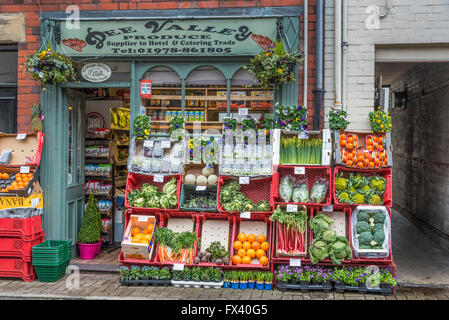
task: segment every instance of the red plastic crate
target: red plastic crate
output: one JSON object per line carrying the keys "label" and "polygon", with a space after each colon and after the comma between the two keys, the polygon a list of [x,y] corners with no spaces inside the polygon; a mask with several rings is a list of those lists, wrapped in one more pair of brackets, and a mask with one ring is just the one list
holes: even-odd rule
{"label": "red plastic crate", "polygon": [[[350,261],[355,264],[371,264],[375,265],[380,264],[384,265],[386,264],[390,264],[393,262],[392,249],[392,238],[390,234],[390,251],[388,256],[384,258],[359,258],[355,257],[353,248],[352,243],[352,234],[351,230],[352,226],[350,218],[348,222],[349,224],[349,235],[348,239],[350,243],[351,247],[353,251],[353,259]],[[389,213],[390,223],[391,225],[391,209],[387,207],[386,208]],[[351,211],[351,216],[352,214],[352,209]]]}
{"label": "red plastic crate", "polygon": [[[228,214],[206,213],[199,213],[197,215],[198,221],[197,219],[196,231],[199,238],[201,239],[202,233],[202,223],[207,220],[224,220],[229,222],[229,238],[228,245],[229,251],[233,250],[232,248],[233,244],[232,239],[233,233],[234,221],[233,216]],[[208,267],[213,267],[230,268],[232,265],[232,261],[230,260],[229,264],[223,264],[219,266],[214,263],[209,263],[201,262],[195,266]],[[198,252],[200,252],[200,248],[198,248]]]}
{"label": "red plastic crate", "polygon": [[31,262],[25,262],[22,258],[14,257],[0,257],[0,277],[19,277],[26,281],[33,281],[35,278],[35,274],[34,269]]}
{"label": "red plastic crate", "polygon": [[[249,184],[242,184],[240,191],[247,197],[255,204],[262,200],[270,202],[270,198],[272,181],[272,177],[258,178],[253,178],[249,177]],[[218,182],[217,193],[217,210],[221,213],[231,213],[231,212],[224,210],[220,202],[220,196],[221,188],[232,180],[236,180],[238,183],[238,178],[226,176],[219,176]],[[270,203],[270,211],[266,212],[253,212],[267,215],[271,215],[273,207]]]}
{"label": "red plastic crate", "polygon": [[[179,207],[181,188],[182,179],[182,175],[167,175],[163,176],[163,182],[154,182],[154,175],[145,175],[134,173],[129,173],[127,178],[126,189],[125,203],[125,207],[130,208],[141,210],[150,211],[154,211],[175,212],[179,211]],[[129,192],[136,190],[140,190],[143,184],[147,183],[147,184],[155,186],[161,191],[164,185],[170,181],[174,176],[178,182],[176,182],[177,188],[176,192],[177,200],[177,204],[175,209],[151,208],[141,208],[131,207],[127,196]]]}
{"label": "red plastic crate", "polygon": [[308,246],[310,243],[310,238],[309,219],[311,215],[311,213],[312,207],[306,207],[307,220],[305,240],[306,242],[305,250],[305,254],[302,256],[282,256],[278,257],[276,256],[277,234],[277,222],[273,223],[272,224],[272,241],[270,245],[273,249],[271,252],[272,254],[270,258],[273,263],[289,263],[290,259],[301,259],[301,262],[302,261],[307,258],[308,254]]}
{"label": "red plastic crate", "polygon": [[[316,179],[319,178],[326,178],[329,184],[328,191],[326,197],[323,203],[301,203],[289,202],[289,204],[308,205],[320,206],[329,205],[332,203],[331,188],[332,183],[333,185],[331,170],[330,166],[301,166],[279,165],[274,167],[273,181],[271,198],[270,202],[275,208],[277,204],[281,204],[286,203],[280,199],[279,194],[279,184],[281,179],[285,176],[290,175],[297,179],[306,176],[308,181],[309,191],[310,192]],[[294,173],[295,167],[305,167],[305,175],[295,175]]]}
{"label": "red plastic crate", "polygon": [[0,236],[14,236],[20,237],[24,240],[29,240],[34,238],[39,233],[43,232],[41,215],[37,215],[29,218],[0,218]]}
{"label": "red plastic crate", "polygon": [[339,203],[336,195],[334,182],[337,176],[342,172],[344,178],[349,178],[350,173],[359,174],[366,177],[378,175],[386,179],[387,183],[386,189],[384,193],[383,200],[383,206],[392,207],[392,168],[370,169],[356,169],[337,166],[334,169],[333,181],[331,185],[332,196],[335,205],[344,206],[359,206],[359,204],[353,205],[349,204]]}
{"label": "red plastic crate", "polygon": [[236,264],[238,265],[232,263],[232,257],[237,254],[237,250],[235,250],[231,245],[230,256],[231,269],[261,269],[268,270],[270,269],[272,252],[272,232],[273,230],[271,220],[270,222],[269,217],[263,214],[252,214],[250,220],[243,219],[236,215],[233,219],[234,223],[233,229],[232,244],[237,240],[237,237],[240,232],[240,224],[242,220],[255,222],[256,221],[262,221],[266,222],[267,226],[267,230],[266,239],[270,246],[268,251],[266,255],[269,259],[268,265],[264,266],[260,264]]}
{"label": "red plastic crate", "polygon": [[[197,226],[198,221],[196,212],[190,212],[174,213],[168,212],[161,215],[160,223],[160,227],[167,227],[169,219],[174,218],[181,218],[192,219],[194,222],[194,227],[192,231],[196,232]],[[151,265],[166,266],[175,264],[178,262],[161,262],[157,254],[159,247],[157,243],[154,249],[151,261]],[[195,242],[193,250],[193,258],[195,258],[197,254],[198,246],[197,242]],[[194,264],[189,264],[185,263],[184,266],[197,266]]]}
{"label": "red plastic crate", "polygon": [[19,237],[0,237],[0,257],[18,257],[22,258],[25,262],[32,262],[32,247],[41,243],[44,241],[44,232],[42,232],[38,234],[31,240],[24,240]]}

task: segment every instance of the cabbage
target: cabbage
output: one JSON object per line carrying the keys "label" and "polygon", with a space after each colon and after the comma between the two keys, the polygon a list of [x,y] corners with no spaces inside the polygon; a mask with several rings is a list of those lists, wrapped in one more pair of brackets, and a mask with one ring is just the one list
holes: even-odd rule
{"label": "cabbage", "polygon": [[309,189],[307,184],[305,183],[298,185],[293,189],[293,202],[300,203],[305,203],[309,202]]}

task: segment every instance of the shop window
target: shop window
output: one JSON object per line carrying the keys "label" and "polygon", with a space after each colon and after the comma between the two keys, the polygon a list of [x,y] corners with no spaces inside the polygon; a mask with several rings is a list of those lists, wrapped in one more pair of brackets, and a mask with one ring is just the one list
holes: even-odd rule
{"label": "shop window", "polygon": [[239,119],[246,117],[246,111],[238,113],[241,108],[247,109],[247,114],[258,120],[263,114],[272,113],[273,103],[273,90],[266,91],[259,86],[257,80],[246,70],[242,68],[237,71],[233,76],[231,80],[231,90],[230,94],[231,98],[231,102],[230,106],[231,112],[230,116]]}
{"label": "shop window", "polygon": [[15,133],[17,129],[17,45],[0,45],[0,114],[2,115],[0,119],[0,132],[7,133]]}

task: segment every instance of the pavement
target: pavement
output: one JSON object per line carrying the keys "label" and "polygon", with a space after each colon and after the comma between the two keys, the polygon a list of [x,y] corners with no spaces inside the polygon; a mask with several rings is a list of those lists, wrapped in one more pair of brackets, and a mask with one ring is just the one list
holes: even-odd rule
{"label": "pavement", "polygon": [[333,292],[329,293],[319,292],[302,293],[297,291],[290,291],[282,292],[278,290],[266,291],[253,290],[249,289],[245,290],[190,288],[182,288],[155,286],[147,286],[131,287],[121,286],[119,282],[119,275],[112,273],[80,273],[78,287],[74,275],[67,275],[55,283],[48,283],[36,281],[32,282],[24,282],[20,280],[0,280],[0,299],[63,300],[190,300],[449,300],[449,289],[439,288],[420,288],[398,287],[393,295],[385,297],[378,294],[337,293]]}
{"label": "pavement", "polygon": [[396,265],[396,274],[399,283],[403,286],[416,286],[434,288],[449,288],[449,249],[443,247],[424,233],[408,220],[394,210],[392,212],[392,241],[393,259]]}

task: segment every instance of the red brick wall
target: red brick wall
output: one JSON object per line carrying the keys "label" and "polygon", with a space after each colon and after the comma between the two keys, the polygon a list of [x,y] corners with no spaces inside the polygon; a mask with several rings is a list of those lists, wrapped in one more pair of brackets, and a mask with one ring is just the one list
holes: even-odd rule
{"label": "red brick wall", "polygon": [[[39,86],[29,77],[22,72],[26,57],[40,47],[39,40],[40,28],[39,11],[65,11],[67,5],[77,4],[81,10],[127,10],[150,9],[160,10],[182,8],[209,8],[250,7],[289,6],[303,6],[304,0],[247,0],[243,1],[223,0],[176,1],[152,0],[40,0],[38,6],[38,0],[1,0],[0,9],[1,13],[16,12],[23,12],[26,16],[26,42],[18,45],[18,132],[31,132],[30,118],[32,105],[39,102],[40,98]],[[314,99],[316,63],[316,40],[315,23],[316,19],[315,0],[309,0],[309,35],[308,94],[309,128],[312,128],[314,107]],[[298,80],[299,90],[298,103],[303,104],[303,73],[301,69]],[[301,17],[302,35],[304,30],[303,17]]]}

